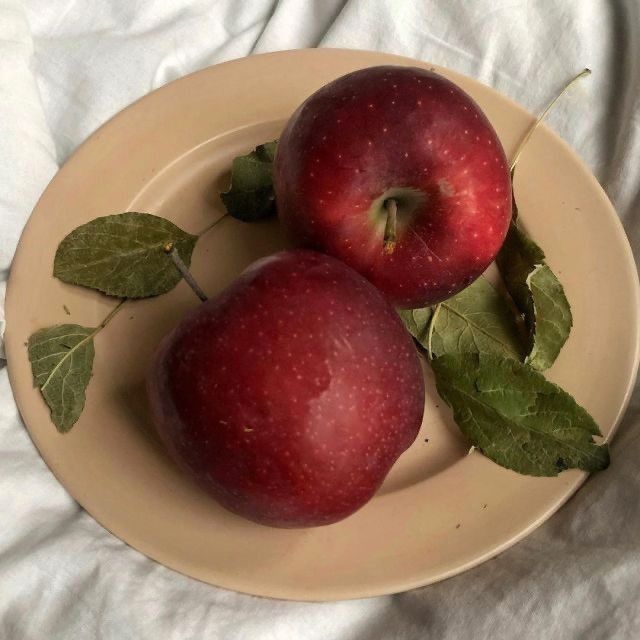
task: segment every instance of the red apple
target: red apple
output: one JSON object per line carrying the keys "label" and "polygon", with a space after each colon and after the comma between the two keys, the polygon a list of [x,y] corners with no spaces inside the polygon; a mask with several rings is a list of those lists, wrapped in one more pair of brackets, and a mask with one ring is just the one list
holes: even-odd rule
{"label": "red apple", "polygon": [[[504,240],[511,216],[511,181],[504,151],[494,129],[477,104],[461,88],[438,74],[418,68],[383,66],[356,71],[327,84],[307,99],[291,117],[280,139],[273,172],[280,220],[300,244],[329,253],[343,260],[370,280],[397,306],[412,308],[433,304],[458,292],[479,276],[494,259]],[[395,244],[390,224],[385,244],[385,228],[392,203],[397,204],[397,227]]]}
{"label": "red apple", "polygon": [[397,458],[414,441],[421,423],[424,399],[421,371],[414,347],[397,314],[378,290],[356,272],[332,257],[311,251],[285,251],[255,263],[223,293],[199,306],[165,338],[157,352],[147,386],[156,429],[174,459],[225,507],[256,522],[282,527],[306,527],[332,523],[353,513],[373,496]]}

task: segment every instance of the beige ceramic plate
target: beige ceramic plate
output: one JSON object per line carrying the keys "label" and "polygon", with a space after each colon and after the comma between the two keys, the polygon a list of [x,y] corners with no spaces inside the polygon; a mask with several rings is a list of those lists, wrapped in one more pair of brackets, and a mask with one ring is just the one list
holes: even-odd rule
{"label": "beige ceramic plate", "polygon": [[[428,398],[421,436],[395,466],[380,492],[366,507],[340,524],[309,530],[279,530],[258,526],[224,511],[184,478],[164,453],[149,424],[143,385],[144,370],[158,341],[197,301],[184,282],[167,296],[128,304],[96,341],[96,360],[85,411],[71,433],[59,436],[32,381],[24,343],[34,330],[50,324],[72,322],[95,327],[115,302],[87,290],[64,285],[50,276],[56,244],[73,228],[97,216],[129,210],[154,212],[195,233],[223,213],[216,192],[226,186],[232,157],[278,135],[293,109],[320,85],[351,70],[377,64],[428,65],[384,54],[335,50],[305,50],[252,57],[205,69],[156,91],[116,116],[82,145],[49,185],[28,223],[14,261],[7,300],[6,346],[13,389],[28,431],[57,478],[90,514],[121,539],[159,562],[195,578],[243,592],[283,598],[319,600],[350,598],[395,592],[444,579],[480,563],[521,539],[562,505],[586,477],[574,470],[553,479],[526,478],[501,468],[478,454],[470,454],[427,375]],[[568,390],[589,410],[609,438],[627,403],[638,359],[638,284],[633,258],[618,218],[597,182],[565,143],[544,126],[533,138],[521,162],[516,189],[524,223],[546,251],[552,268],[559,274],[574,310],[575,330],[549,376]],[[250,262],[283,246],[277,223],[246,225],[227,218],[196,249],[193,270],[208,293],[220,291]],[[453,72],[438,69],[469,92],[478,101],[496,127],[509,155],[533,119],[531,115],[490,89]]]}

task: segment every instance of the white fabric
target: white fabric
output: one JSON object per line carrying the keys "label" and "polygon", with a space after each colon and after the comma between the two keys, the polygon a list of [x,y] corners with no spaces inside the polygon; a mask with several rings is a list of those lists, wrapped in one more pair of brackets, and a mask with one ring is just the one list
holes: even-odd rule
{"label": "white fabric", "polygon": [[[5,278],[18,236],[35,202],[61,162],[102,122],[146,92],[198,68],[254,52],[316,46],[376,49],[430,60],[475,77],[537,112],[575,72],[588,65],[595,73],[566,96],[549,122],[588,162],[616,205],[637,251],[640,247],[640,9],[639,0],[100,0],[0,0],[0,273]],[[640,398],[636,394],[613,446],[613,467],[594,478],[546,525],[508,552],[470,572],[434,586],[391,597],[326,604],[287,603],[254,598],[207,586],[168,570],[127,547],[84,513],[52,476],[34,448],[17,414],[4,368],[0,372],[0,639],[101,638],[119,640],[210,638],[265,640],[331,640],[531,638],[640,638],[640,472]]]}

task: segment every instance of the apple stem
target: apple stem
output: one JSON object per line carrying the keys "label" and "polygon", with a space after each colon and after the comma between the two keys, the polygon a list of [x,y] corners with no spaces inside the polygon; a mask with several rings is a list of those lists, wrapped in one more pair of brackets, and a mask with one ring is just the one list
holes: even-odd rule
{"label": "apple stem", "polygon": [[193,291],[204,303],[208,298],[196,281],[190,272],[188,268],[180,256],[173,243],[168,243],[164,248],[164,250],[172,259],[176,267],[184,279]]}
{"label": "apple stem", "polygon": [[384,204],[387,214],[387,216],[384,233],[384,242],[383,247],[385,253],[391,255],[395,250],[396,246],[397,212],[397,201],[393,198],[389,198],[385,200]]}
{"label": "apple stem", "polygon": [[511,163],[510,170],[513,176],[514,170],[523,151],[530,138],[549,112],[560,98],[561,98],[572,85],[582,78],[591,74],[591,69],[585,68],[567,83],[564,87],[547,106],[527,132],[518,147]]}

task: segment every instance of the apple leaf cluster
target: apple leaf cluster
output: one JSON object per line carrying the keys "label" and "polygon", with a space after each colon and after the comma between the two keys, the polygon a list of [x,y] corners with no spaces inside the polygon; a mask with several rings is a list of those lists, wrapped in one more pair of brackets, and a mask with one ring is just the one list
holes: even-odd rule
{"label": "apple leaf cluster", "polygon": [[[562,286],[546,263],[543,251],[519,226],[514,201],[514,218],[497,261],[507,296],[482,277],[461,292],[436,307],[399,311],[406,327],[430,357],[439,394],[453,409],[454,419],[469,441],[494,462],[520,473],[550,477],[569,467],[593,471],[605,468],[609,461],[608,448],[596,444],[592,437],[601,434],[594,420],[571,396],[538,373],[552,365],[568,337],[572,324],[571,311]],[[60,244],[54,260],[54,275],[66,283],[88,287],[122,300],[97,329],[68,323],[39,330],[29,338],[28,353],[34,379],[50,409],[53,422],[61,433],[69,431],[83,410],[94,358],[94,338],[127,299],[155,296],[171,290],[183,276],[168,255],[173,248],[187,267],[198,239],[165,219],[146,213],[128,212],[98,218],[73,230]],[[277,143],[272,141],[234,160],[230,190],[220,195],[229,215],[249,223],[276,213],[271,173]]]}
{"label": "apple leaf cluster", "polygon": [[[65,237],[58,247],[54,261],[54,276],[67,283],[87,287],[122,300],[151,297],[168,292],[181,281],[182,275],[167,253],[173,249],[177,251],[183,263],[188,266],[198,237],[189,234],[164,218],[146,213],[126,212],[97,218],[78,227]],[[122,301],[97,328],[69,324],[55,325],[41,329],[30,336],[28,343],[28,355],[35,383],[39,388],[50,410],[52,419],[59,432],[68,432],[78,419],[84,407],[86,392],[91,376],[95,349],[94,338],[121,306]]]}
{"label": "apple leaf cluster", "polygon": [[542,476],[554,476],[564,469],[577,468],[590,472],[605,469],[609,463],[608,445],[597,445],[592,438],[602,434],[589,414],[564,390],[548,381],[539,372],[552,365],[569,335],[572,324],[571,311],[562,286],[546,263],[543,251],[517,224],[517,207],[514,200],[514,216],[504,245],[496,260],[508,296],[503,295],[482,277],[461,292],[432,309],[403,310],[400,314],[408,330],[429,355],[439,394],[452,409],[456,423],[472,444],[494,462],[523,474]]}

